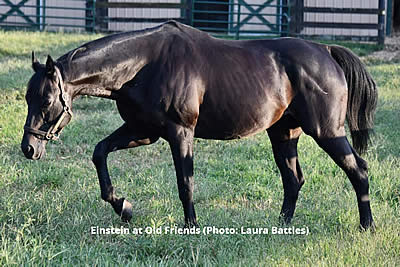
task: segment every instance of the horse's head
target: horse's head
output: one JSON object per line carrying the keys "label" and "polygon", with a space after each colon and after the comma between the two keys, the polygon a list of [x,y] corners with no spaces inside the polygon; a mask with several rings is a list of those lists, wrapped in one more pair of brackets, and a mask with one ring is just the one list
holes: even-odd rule
{"label": "horse's head", "polygon": [[57,139],[62,129],[68,124],[72,117],[71,104],[72,98],[65,90],[63,77],[59,68],[49,55],[45,65],[41,64],[36,60],[32,51],[32,67],[35,73],[29,81],[26,96],[26,101],[28,105],[28,112],[25,125],[23,138],[21,144],[21,148],[24,154],[27,158],[36,160],[41,158],[44,154],[46,145],[49,140]]}

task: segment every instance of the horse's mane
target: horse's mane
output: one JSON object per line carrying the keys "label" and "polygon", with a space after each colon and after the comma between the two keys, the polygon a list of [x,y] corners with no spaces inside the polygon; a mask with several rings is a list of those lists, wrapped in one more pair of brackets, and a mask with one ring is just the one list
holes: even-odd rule
{"label": "horse's mane", "polygon": [[135,39],[140,38],[167,28],[166,26],[170,26],[178,28],[182,30],[189,29],[193,29],[190,27],[172,20],[157,26],[141,30],[131,31],[124,32],[111,34],[103,37],[86,43],[77,48],[70,51],[58,58],[56,61],[66,63],[70,65],[76,55],[79,57],[80,52],[95,50],[100,50],[112,45],[116,43],[121,43]]}

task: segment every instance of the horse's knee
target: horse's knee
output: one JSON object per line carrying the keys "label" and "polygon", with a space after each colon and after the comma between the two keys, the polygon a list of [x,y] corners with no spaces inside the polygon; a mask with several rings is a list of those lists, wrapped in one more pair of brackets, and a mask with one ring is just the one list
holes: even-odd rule
{"label": "horse's knee", "polygon": [[99,164],[103,163],[106,156],[105,144],[103,142],[99,142],[95,147],[92,157],[92,161],[95,165],[99,165]]}

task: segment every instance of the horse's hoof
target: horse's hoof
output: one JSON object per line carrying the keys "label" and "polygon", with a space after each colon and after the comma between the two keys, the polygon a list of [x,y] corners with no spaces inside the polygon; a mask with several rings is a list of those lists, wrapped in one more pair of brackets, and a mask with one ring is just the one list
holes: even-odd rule
{"label": "horse's hoof", "polygon": [[131,220],[133,212],[132,205],[132,204],[128,202],[128,201],[124,199],[122,207],[121,216],[122,221],[127,222],[129,222]]}
{"label": "horse's hoof", "polygon": [[280,214],[279,217],[279,221],[280,225],[290,225],[293,217],[289,216],[285,216],[284,214]]}
{"label": "horse's hoof", "polygon": [[196,221],[195,219],[194,221],[188,222],[185,223],[184,228],[199,228],[199,226],[197,222]]}
{"label": "horse's hoof", "polygon": [[370,221],[366,223],[363,224],[365,225],[360,224],[359,227],[359,231],[362,232],[370,231],[371,233],[375,233],[376,229],[376,226],[373,220]]}

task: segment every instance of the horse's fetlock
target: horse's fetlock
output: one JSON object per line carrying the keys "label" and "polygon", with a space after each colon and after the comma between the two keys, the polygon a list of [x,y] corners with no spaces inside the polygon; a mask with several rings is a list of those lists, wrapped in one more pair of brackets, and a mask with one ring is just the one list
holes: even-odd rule
{"label": "horse's fetlock", "polygon": [[105,201],[110,203],[114,201],[115,200],[114,189],[112,186],[110,187],[105,191],[102,191],[101,194],[101,198]]}
{"label": "horse's fetlock", "polygon": [[108,195],[110,194],[103,194],[102,192],[101,197],[105,202],[111,202],[112,198],[112,197]]}

